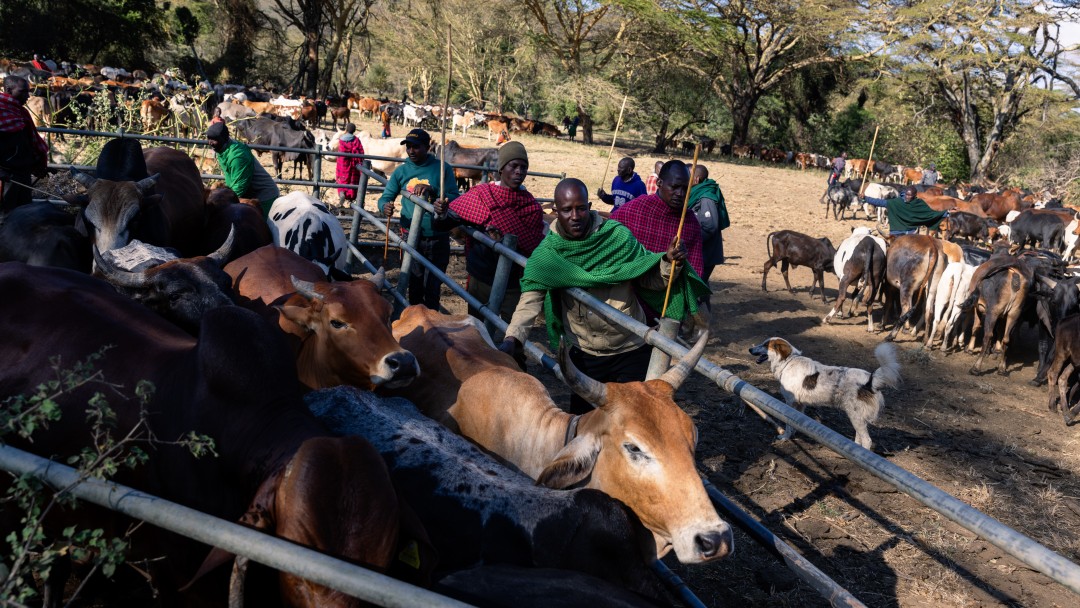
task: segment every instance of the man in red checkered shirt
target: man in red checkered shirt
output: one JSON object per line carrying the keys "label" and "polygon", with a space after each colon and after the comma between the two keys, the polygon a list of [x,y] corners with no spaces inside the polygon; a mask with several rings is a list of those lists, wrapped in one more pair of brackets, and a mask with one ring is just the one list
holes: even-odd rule
{"label": "man in red checkered shirt", "polygon": [[651,195],[656,193],[658,188],[657,183],[660,170],[663,165],[663,161],[655,161],[653,173],[646,179],[646,194]]}
{"label": "man in red checkered shirt", "polygon": [[[437,229],[446,230],[455,225],[467,224],[485,231],[495,240],[501,240],[504,235],[513,234],[517,237],[517,251],[528,257],[544,237],[544,219],[541,207],[534,197],[523,186],[529,164],[526,150],[520,142],[508,142],[500,148],[498,158],[499,182],[478,184],[448,204],[447,208],[436,207],[437,216],[434,224]],[[489,300],[499,255],[483,244],[470,239],[466,243],[466,268],[469,277],[468,292],[483,303]],[[520,283],[522,268],[514,264],[500,309],[500,315],[509,322],[521,296]],[[470,308],[470,315],[478,312]]]}
{"label": "man in red checkered shirt", "polygon": [[[642,245],[650,252],[661,253],[667,251],[678,230],[681,214],[690,180],[688,168],[682,161],[672,160],[664,164],[659,171],[657,193],[636,198],[623,204],[609,216],[626,226]],[[702,254],[700,226],[694,213],[690,212],[686,214],[680,241],[685,244],[691,266],[700,277],[703,272],[704,266]]]}

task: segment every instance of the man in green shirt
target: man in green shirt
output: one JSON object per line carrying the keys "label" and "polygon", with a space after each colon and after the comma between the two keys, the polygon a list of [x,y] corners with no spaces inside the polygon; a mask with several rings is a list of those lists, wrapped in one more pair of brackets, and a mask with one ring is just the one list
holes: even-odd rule
{"label": "man in green shirt", "polygon": [[[422,129],[412,129],[401,144],[405,146],[408,159],[392,173],[378,202],[378,206],[383,215],[389,218],[394,214],[394,201],[402,191],[434,202],[440,191],[440,161],[429,154],[431,141],[428,133]],[[421,231],[416,246],[420,254],[445,273],[450,255],[449,232],[434,230],[431,214],[425,213],[422,220]],[[423,304],[433,310],[439,310],[441,282],[422,264],[414,263],[410,270],[408,296],[410,304]],[[407,197],[401,198],[400,232],[405,239],[415,211],[415,204]],[[452,168],[448,164],[441,173],[445,184],[445,203],[454,200],[459,194]]]}
{"label": "man in green shirt", "polygon": [[215,153],[225,179],[226,186],[235,192],[238,198],[258,199],[264,216],[268,215],[273,202],[280,196],[280,191],[270,175],[255,158],[253,154],[246,144],[230,138],[228,129],[224,122],[218,122],[209,126],[206,137]]}
{"label": "man in green shirt", "polygon": [[908,186],[903,192],[902,197],[887,199],[881,199],[873,197],[864,197],[862,201],[876,207],[883,207],[887,209],[890,232],[890,236],[895,236],[916,233],[919,226],[927,226],[930,231],[937,230],[938,226],[943,218],[948,217],[948,212],[937,211],[929,207],[926,202],[919,198],[917,190],[914,186]]}

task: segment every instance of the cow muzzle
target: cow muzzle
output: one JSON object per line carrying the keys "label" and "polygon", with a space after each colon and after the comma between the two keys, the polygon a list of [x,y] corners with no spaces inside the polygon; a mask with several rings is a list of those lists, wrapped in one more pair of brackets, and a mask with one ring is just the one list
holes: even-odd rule
{"label": "cow muzzle", "polygon": [[414,355],[405,349],[385,356],[379,363],[376,373],[370,376],[371,383],[376,387],[391,388],[400,388],[408,385],[420,375],[420,368]]}
{"label": "cow muzzle", "polygon": [[676,539],[673,545],[677,557],[680,562],[686,564],[693,564],[702,563],[730,556],[734,549],[734,539],[732,530],[728,524],[721,522],[720,526],[711,530],[681,535],[683,539]]}

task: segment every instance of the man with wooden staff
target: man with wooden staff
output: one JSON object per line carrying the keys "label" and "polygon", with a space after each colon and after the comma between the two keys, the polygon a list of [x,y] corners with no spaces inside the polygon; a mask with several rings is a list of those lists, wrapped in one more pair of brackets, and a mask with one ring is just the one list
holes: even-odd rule
{"label": "man with wooden staff", "polygon": [[[678,319],[684,310],[696,310],[696,300],[709,288],[692,273],[686,271],[687,248],[673,239],[663,254],[646,252],[626,227],[591,210],[588,189],[579,179],[567,178],[558,184],[554,193],[556,217],[547,236],[531,254],[521,282],[522,296],[506,331],[506,339],[499,348],[523,362],[521,347],[536,316],[544,310],[550,347],[557,350],[560,337],[565,337],[570,347],[570,358],[582,372],[601,382],[643,381],[646,376],[651,350],[642,339],[612,324],[564,292],[566,288],[579,287],[626,315],[644,323],[646,317],[639,298],[658,310],[662,307],[673,261],[680,270],[672,290],[669,316]],[[593,407],[575,394],[571,397],[570,412],[581,415]]]}

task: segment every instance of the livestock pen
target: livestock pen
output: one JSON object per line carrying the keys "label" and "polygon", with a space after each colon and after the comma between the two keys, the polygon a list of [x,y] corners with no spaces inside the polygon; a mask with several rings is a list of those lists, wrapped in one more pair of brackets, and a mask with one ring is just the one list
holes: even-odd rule
{"label": "livestock pen", "polygon": [[[800,431],[841,454],[968,529],[982,536],[1021,560],[1075,591],[1079,590],[1076,566],[1036,544],[1028,538],[1005,527],[882,458],[858,447],[836,433],[763,393],[717,365],[703,359],[696,370],[731,392],[760,408],[775,418],[791,424]],[[685,349],[676,343],[657,334],[596,302],[591,302],[595,310],[606,318],[644,336],[649,343],[675,356],[685,354]],[[533,358],[542,362],[545,368],[557,371],[557,367],[536,345],[530,345],[529,353]],[[525,260],[509,249],[491,242],[495,249],[515,263],[524,264]],[[487,322],[501,328],[501,322],[488,306],[480,309]],[[354,226],[359,216],[371,222],[377,229],[385,231],[387,227],[374,223],[379,219],[355,209]],[[422,264],[427,262],[406,243],[402,243],[408,258]],[[580,292],[572,295],[590,304],[588,295]],[[413,201],[423,208],[430,208],[424,201]],[[473,233],[473,237],[484,241],[485,235]],[[463,296],[467,296],[452,285],[451,289]],[[336,183],[323,183],[327,187],[336,187]],[[396,296],[398,303],[403,303],[400,296]],[[353,253],[361,255],[357,248]]]}

